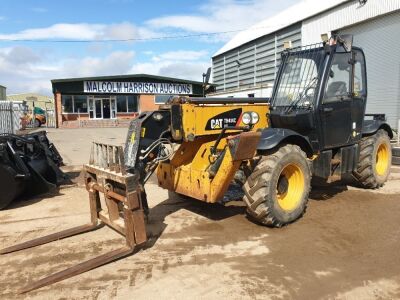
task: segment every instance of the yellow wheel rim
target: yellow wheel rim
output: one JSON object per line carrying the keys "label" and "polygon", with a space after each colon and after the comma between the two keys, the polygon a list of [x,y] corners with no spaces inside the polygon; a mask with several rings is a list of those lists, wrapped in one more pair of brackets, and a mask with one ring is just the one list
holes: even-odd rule
{"label": "yellow wheel rim", "polygon": [[383,143],[381,144],[380,144],[377,151],[376,160],[376,166],[375,166],[377,174],[380,175],[384,175],[386,172],[388,168],[389,164],[389,150],[387,145]]}
{"label": "yellow wheel rim", "polygon": [[285,211],[290,211],[294,210],[298,206],[301,201],[305,187],[304,180],[304,175],[300,167],[295,164],[288,164],[282,169],[277,185],[277,198],[279,206]]}

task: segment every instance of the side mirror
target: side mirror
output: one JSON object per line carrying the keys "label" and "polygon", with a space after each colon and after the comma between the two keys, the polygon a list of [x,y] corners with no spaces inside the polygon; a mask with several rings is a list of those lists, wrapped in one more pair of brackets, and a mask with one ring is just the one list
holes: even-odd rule
{"label": "side mirror", "polygon": [[352,50],[353,39],[353,35],[348,34],[346,35],[339,35],[338,38],[338,42],[342,45],[346,52],[351,52]]}

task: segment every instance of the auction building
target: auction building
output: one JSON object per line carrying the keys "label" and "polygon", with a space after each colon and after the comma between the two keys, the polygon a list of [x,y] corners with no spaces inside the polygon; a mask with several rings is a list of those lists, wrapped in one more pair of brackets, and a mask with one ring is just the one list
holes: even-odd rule
{"label": "auction building", "polygon": [[385,113],[391,126],[397,128],[400,112],[400,0],[309,0],[302,1],[238,34],[229,41],[212,56],[213,82],[217,86],[213,97],[270,97],[280,60],[280,56],[285,44],[292,48],[321,42],[321,34],[352,34],[354,38],[353,45],[363,48],[366,57],[368,88],[367,113]]}
{"label": "auction building", "polygon": [[136,117],[141,111],[147,111],[156,110],[159,105],[163,104],[172,96],[178,95],[187,96],[203,96],[203,83],[194,81],[158,76],[143,74],[130,75],[95,77],[60,79],[51,80],[55,101],[56,123],[59,128],[127,126],[132,118]]}

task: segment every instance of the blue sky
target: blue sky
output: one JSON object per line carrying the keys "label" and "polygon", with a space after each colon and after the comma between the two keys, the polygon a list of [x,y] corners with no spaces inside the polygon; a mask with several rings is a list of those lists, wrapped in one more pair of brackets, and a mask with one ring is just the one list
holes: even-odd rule
{"label": "blue sky", "polygon": [[[168,36],[201,34],[244,29],[271,16],[297,2],[299,0],[207,0],[203,1],[191,0],[146,1],[128,0],[78,0],[60,1],[38,0],[2,0],[0,11],[0,84],[8,87],[7,93],[37,92],[51,94],[50,79],[76,77],[144,73],[190,79],[201,80],[201,75],[211,64],[211,56],[227,42],[235,33],[197,37],[126,42],[101,42],[101,40],[162,38]],[[86,40],[95,41],[91,43],[66,42],[71,40],[78,41]],[[50,42],[52,40],[65,41],[56,43]],[[20,40],[33,40],[33,42],[25,42]]]}

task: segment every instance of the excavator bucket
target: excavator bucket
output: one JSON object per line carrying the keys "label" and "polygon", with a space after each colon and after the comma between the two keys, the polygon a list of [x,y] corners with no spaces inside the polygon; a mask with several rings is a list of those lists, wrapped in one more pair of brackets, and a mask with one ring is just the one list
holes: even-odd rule
{"label": "excavator bucket", "polygon": [[64,182],[66,177],[60,168],[63,164],[62,159],[55,146],[48,139],[45,131],[41,131],[23,135],[5,134],[0,134],[0,181],[4,187],[8,187],[0,192],[0,209],[6,208],[13,200],[22,195],[27,197],[47,192],[55,188]]}
{"label": "excavator bucket", "polygon": [[0,254],[5,254],[37,246],[68,237],[98,229],[105,225],[110,227],[125,237],[127,243],[120,248],[91,259],[41,279],[26,286],[19,293],[24,293],[55,283],[98,267],[134,253],[139,245],[144,244],[147,240],[145,224],[145,217],[142,205],[138,174],[126,173],[123,150],[121,146],[115,146],[98,143],[93,143],[89,164],[84,165],[85,183],[89,196],[91,222],[85,225],[78,226],[16,245],[0,250]]}

